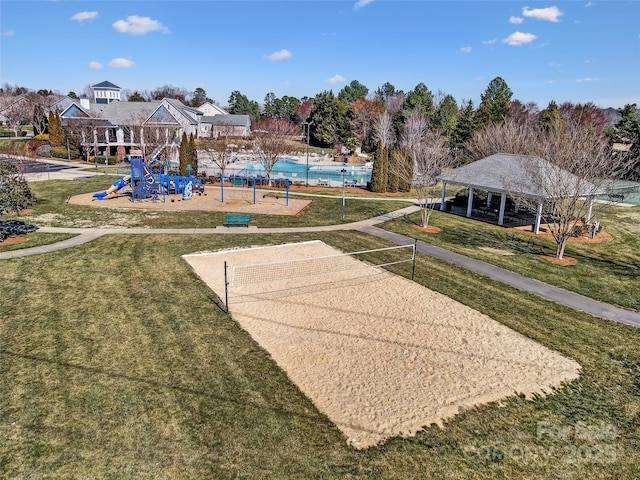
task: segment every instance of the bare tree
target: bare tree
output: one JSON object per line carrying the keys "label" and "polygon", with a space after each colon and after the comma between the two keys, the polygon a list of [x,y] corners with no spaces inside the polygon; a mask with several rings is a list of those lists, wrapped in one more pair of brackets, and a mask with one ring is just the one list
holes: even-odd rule
{"label": "bare tree", "polygon": [[221,177],[225,175],[226,168],[229,164],[233,156],[233,149],[235,145],[231,144],[228,138],[222,137],[212,138],[198,139],[197,143],[198,149],[204,152],[205,155],[199,154],[199,158],[203,160],[208,159],[219,169]]}
{"label": "bare tree", "polygon": [[299,132],[299,128],[288,119],[272,118],[268,118],[256,123],[254,131],[255,135],[254,142],[254,153],[258,162],[263,166],[266,175],[270,184],[272,170],[276,163],[289,149],[291,138]]}
{"label": "bare tree", "polygon": [[374,127],[376,139],[383,147],[389,147],[395,142],[393,127],[392,115],[389,110],[385,109],[377,118],[374,124]]}
{"label": "bare tree", "polygon": [[14,101],[9,104],[2,112],[2,113],[7,119],[11,127],[14,132],[14,136],[18,136],[23,126],[30,124],[33,114],[33,103],[24,95],[14,98]]}
{"label": "bare tree", "polygon": [[430,191],[437,182],[436,177],[441,174],[442,170],[452,165],[452,158],[444,136],[439,130],[429,130],[426,115],[418,111],[412,111],[407,116],[400,140],[400,149],[394,149],[394,155],[400,157],[393,163],[397,169],[396,174],[411,185],[417,194],[421,213],[421,227],[428,227],[430,216],[435,206],[435,202],[430,201]]}
{"label": "bare tree", "polygon": [[[549,213],[543,219],[556,243],[556,258],[562,259],[568,240],[589,221],[595,220],[597,216],[609,203],[592,201],[598,196],[606,192],[611,181],[621,178],[629,167],[627,158],[613,156],[607,139],[582,118],[567,114],[557,125],[524,124],[508,118],[504,123],[492,125],[475,136],[470,147],[479,159],[496,153],[510,153],[522,155],[513,158],[523,175],[518,179],[509,179],[511,195],[539,212],[544,209]],[[522,192],[535,192],[535,195],[522,195]]]}

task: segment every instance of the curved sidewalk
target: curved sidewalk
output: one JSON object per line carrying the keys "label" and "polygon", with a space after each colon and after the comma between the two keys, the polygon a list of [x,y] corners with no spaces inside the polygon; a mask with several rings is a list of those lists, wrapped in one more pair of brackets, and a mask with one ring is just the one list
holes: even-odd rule
{"label": "curved sidewalk", "polygon": [[[38,231],[46,233],[76,233],[75,237],[57,243],[24,249],[4,252],[0,252],[0,260],[52,252],[80,245],[105,235],[120,234],[262,234],[317,232],[343,230],[358,230],[398,244],[413,243],[415,239],[384,230],[375,225],[418,211],[420,207],[412,206],[359,222],[316,227],[260,228],[221,227],[194,229],[104,228],[81,228],[43,227]],[[633,326],[640,327],[640,313],[602,303],[581,295],[529,278],[499,267],[419,241],[417,247],[419,252],[448,262],[548,300],[602,318]]]}

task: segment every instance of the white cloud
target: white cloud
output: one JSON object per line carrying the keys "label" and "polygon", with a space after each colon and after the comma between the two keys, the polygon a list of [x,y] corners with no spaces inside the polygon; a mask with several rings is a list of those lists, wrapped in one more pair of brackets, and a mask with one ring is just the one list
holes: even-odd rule
{"label": "white cloud", "polygon": [[163,26],[161,22],[152,19],[148,17],[142,17],[135,15],[127,16],[126,20],[119,20],[113,23],[113,28],[121,33],[125,33],[136,36],[140,35],[144,35],[150,32],[157,31],[164,33],[170,33],[167,27]]}
{"label": "white cloud", "polygon": [[511,16],[509,20],[509,23],[514,24],[519,24],[523,23],[524,19],[520,17]]}
{"label": "white cloud", "polygon": [[328,83],[333,84],[344,82],[347,80],[341,75],[337,74],[336,75],[328,79],[327,80]]}
{"label": "white cloud", "polygon": [[584,5],[585,8],[589,8],[590,7],[595,6],[595,2],[589,1]]}
{"label": "white cloud", "polygon": [[16,35],[14,30],[9,30],[0,33],[0,36],[6,36],[8,37]]}
{"label": "white cloud", "polygon": [[596,77],[585,77],[587,78],[576,79],[576,83],[581,83],[596,82],[600,80],[600,78]]}
{"label": "white cloud", "polygon": [[88,20],[92,20],[98,17],[98,12],[94,11],[83,11],[85,12],[81,12],[74,14],[71,18],[71,20],[82,22]]}
{"label": "white cloud", "polygon": [[507,45],[514,46],[520,46],[529,43],[533,42],[537,37],[536,35],[530,33],[514,32],[506,38],[501,41]]}
{"label": "white cloud", "polygon": [[591,62],[591,60],[590,59],[586,59],[585,62],[585,63],[590,64]]}
{"label": "white cloud", "polygon": [[109,66],[115,68],[129,68],[134,66],[135,64],[134,62],[128,59],[122,58],[114,58],[109,62]]}
{"label": "white cloud", "polygon": [[375,0],[358,0],[354,6],[354,10],[358,10],[358,9],[363,7],[373,2]]}
{"label": "white cloud", "polygon": [[89,68],[95,70],[99,70],[103,68],[102,64],[98,62],[94,61],[90,61],[88,65]]}
{"label": "white cloud", "polygon": [[495,39],[485,40],[484,39],[481,43],[484,45],[492,45],[497,43],[497,39],[493,38]]}
{"label": "white cloud", "polygon": [[276,61],[286,60],[287,59],[292,57],[292,53],[286,49],[282,49],[269,54],[265,54],[263,57],[269,60]]}
{"label": "white cloud", "polygon": [[559,22],[559,17],[564,15],[557,6],[553,6],[553,7],[533,9],[529,9],[528,7],[523,7],[523,16],[540,20],[555,22]]}
{"label": "white cloud", "polygon": [[472,51],[472,47],[468,46],[466,47],[464,47],[460,48],[461,53],[466,54],[470,54]]}

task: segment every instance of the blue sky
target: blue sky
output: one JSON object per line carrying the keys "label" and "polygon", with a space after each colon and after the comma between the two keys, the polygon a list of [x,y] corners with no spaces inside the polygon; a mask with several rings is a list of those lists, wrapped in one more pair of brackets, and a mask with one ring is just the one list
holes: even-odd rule
{"label": "blue sky", "polygon": [[47,88],[65,94],[70,91],[83,92],[86,86],[108,80],[127,90],[150,90],[167,84],[193,91],[199,87],[223,107],[234,89],[261,104],[268,92],[300,98],[329,90],[336,92],[355,79],[373,91],[386,82],[406,92],[422,82],[435,94],[439,91],[453,95],[458,102],[471,99],[476,106],[490,81],[499,76],[505,79],[516,99],[546,107],[550,101],[579,103],[592,102],[601,107],[620,108],[629,103],[640,104],[640,1],[455,1],[403,0],[192,1],[160,0],[138,1],[70,1],[0,0],[0,82],[35,89]]}

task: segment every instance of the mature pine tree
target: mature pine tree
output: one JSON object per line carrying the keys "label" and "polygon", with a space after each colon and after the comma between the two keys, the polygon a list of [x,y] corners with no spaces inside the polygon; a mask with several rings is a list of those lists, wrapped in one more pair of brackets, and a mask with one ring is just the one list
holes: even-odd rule
{"label": "mature pine tree", "polygon": [[410,180],[413,178],[414,172],[414,161],[413,156],[409,154],[406,150],[396,147],[396,152],[400,154],[398,157],[398,161],[403,163],[399,168],[399,172],[402,172],[402,175],[399,175],[398,191],[406,193],[411,191],[412,184]]}
{"label": "mature pine tree", "polygon": [[456,100],[452,95],[447,94],[439,104],[434,117],[434,126],[442,132],[446,139],[450,140],[456,128],[460,113]]}
{"label": "mature pine tree", "polygon": [[564,120],[560,111],[557,104],[552,100],[547,107],[547,108],[541,111],[539,117],[539,122],[540,126],[546,130],[559,128],[564,122]]}
{"label": "mature pine tree", "polygon": [[629,156],[630,171],[624,177],[630,180],[640,181],[640,116],[636,104],[627,104],[623,109],[619,110],[621,117],[620,121],[611,129],[607,132],[613,142],[630,145],[629,151],[624,154]]}
{"label": "mature pine tree", "polygon": [[496,77],[489,84],[485,91],[481,96],[481,102],[478,110],[483,112],[483,116],[479,118],[484,126],[489,124],[486,122],[493,123],[502,122],[509,114],[511,98],[513,93],[508,86],[505,80],[500,77]]}
{"label": "mature pine tree", "polygon": [[468,162],[476,160],[465,158],[464,144],[472,138],[477,128],[475,121],[475,115],[473,103],[470,99],[462,111],[455,128],[450,143],[451,149],[454,157],[457,161]]}
{"label": "mature pine tree", "polygon": [[434,96],[433,94],[424,83],[419,83],[414,89],[407,94],[404,103],[403,109],[407,111],[420,111],[429,121],[433,118],[435,113],[434,100]]}

